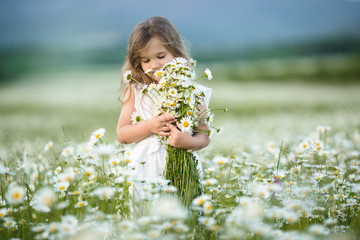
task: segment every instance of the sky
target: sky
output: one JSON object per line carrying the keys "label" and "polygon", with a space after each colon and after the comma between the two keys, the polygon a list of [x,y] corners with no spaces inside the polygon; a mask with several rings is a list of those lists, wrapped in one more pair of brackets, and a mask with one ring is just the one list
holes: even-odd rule
{"label": "sky", "polygon": [[297,41],[316,38],[323,38],[347,34],[360,36],[360,1],[356,0],[224,0],[220,1],[208,0],[184,0],[180,1],[146,0],[128,1],[112,0],[3,0],[0,3],[0,46],[4,47],[24,45],[36,45],[44,47],[62,47],[78,49],[101,48],[126,43],[132,30],[136,24],[148,17],[158,15],[169,18],[177,28],[184,39],[189,42],[192,46],[202,48],[244,46],[251,44],[269,44],[279,42]]}

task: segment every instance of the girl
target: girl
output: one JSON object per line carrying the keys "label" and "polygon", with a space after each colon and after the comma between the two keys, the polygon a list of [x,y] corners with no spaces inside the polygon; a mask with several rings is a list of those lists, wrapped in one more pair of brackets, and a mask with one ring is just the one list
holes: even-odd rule
{"label": "girl", "polygon": [[[117,127],[117,138],[120,143],[136,143],[131,153],[130,158],[135,164],[134,168],[139,178],[143,178],[149,180],[154,180],[162,178],[162,174],[165,167],[166,151],[158,136],[168,137],[168,144],[178,148],[193,150],[199,150],[207,146],[210,140],[208,134],[203,132],[197,132],[192,135],[188,133],[180,131],[179,124],[174,116],[167,114],[157,116],[155,107],[150,98],[141,92],[141,86],[131,79],[129,86],[125,86],[123,104]],[[160,79],[152,74],[161,68],[176,57],[180,57],[190,60],[183,43],[177,30],[169,20],[163,17],[151,17],[138,24],[134,29],[129,39],[127,56],[123,71],[131,70],[133,77],[143,84],[156,84]],[[138,113],[143,121],[133,126],[132,116],[134,112]],[[208,131],[208,127],[204,124],[200,124],[196,130]],[[201,113],[206,109],[205,105],[199,107]],[[199,172],[202,166],[198,165]],[[210,95],[211,89],[207,89]]]}

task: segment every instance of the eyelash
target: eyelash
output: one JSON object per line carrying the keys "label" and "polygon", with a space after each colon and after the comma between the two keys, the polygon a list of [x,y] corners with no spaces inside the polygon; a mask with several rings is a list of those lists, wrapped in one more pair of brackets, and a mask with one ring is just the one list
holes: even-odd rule
{"label": "eyelash", "polygon": [[[164,55],[165,56],[160,56],[157,58],[162,59],[166,56]],[[151,60],[146,60],[142,62],[147,63]]]}

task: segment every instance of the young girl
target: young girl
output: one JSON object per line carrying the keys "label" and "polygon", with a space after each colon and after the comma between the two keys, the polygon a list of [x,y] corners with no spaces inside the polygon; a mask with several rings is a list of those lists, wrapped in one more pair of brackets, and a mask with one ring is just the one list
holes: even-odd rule
{"label": "young girl", "polygon": [[[156,115],[156,110],[154,105],[149,97],[141,92],[141,86],[133,80],[125,87],[122,108],[117,127],[117,138],[120,143],[136,143],[131,153],[130,157],[131,161],[135,162],[135,171],[139,179],[154,180],[161,178],[165,168],[166,150],[158,136],[168,137],[168,144],[178,148],[193,150],[199,150],[207,146],[210,140],[208,134],[203,132],[196,132],[192,135],[181,131],[179,124],[174,116],[168,114]],[[190,60],[183,43],[177,30],[169,20],[163,17],[151,17],[138,24],[134,29],[129,39],[127,56],[123,71],[131,70],[133,78],[146,85],[152,84],[156,84],[160,79],[152,74],[161,68],[176,57],[180,57]],[[133,126],[132,115],[134,112],[138,113],[143,121]],[[208,127],[204,124],[200,124],[196,130],[208,131]],[[206,106],[204,105],[199,108],[201,112],[205,110]],[[211,94],[211,89],[207,89],[209,94]],[[200,163],[197,168],[201,171]]]}

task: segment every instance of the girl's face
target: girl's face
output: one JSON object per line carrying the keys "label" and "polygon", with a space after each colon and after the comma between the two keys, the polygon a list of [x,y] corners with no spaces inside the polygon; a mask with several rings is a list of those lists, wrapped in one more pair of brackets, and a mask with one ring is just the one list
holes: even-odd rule
{"label": "girl's face", "polygon": [[142,70],[145,72],[151,68],[152,72],[148,73],[150,77],[152,77],[154,80],[159,81],[159,77],[154,76],[153,73],[154,72],[161,69],[164,65],[174,59],[174,57],[167,49],[161,40],[156,36],[152,37],[147,47],[140,51],[140,58]]}

